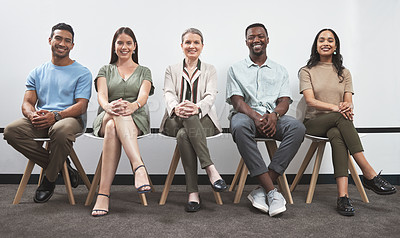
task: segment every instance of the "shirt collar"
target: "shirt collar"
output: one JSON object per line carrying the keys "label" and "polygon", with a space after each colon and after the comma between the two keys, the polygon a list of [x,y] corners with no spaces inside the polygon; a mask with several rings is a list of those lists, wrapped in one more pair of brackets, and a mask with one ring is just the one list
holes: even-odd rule
{"label": "shirt collar", "polygon": [[[197,66],[196,66],[199,71],[202,69],[200,69],[201,63],[200,59],[199,58],[198,61]],[[185,71],[185,59],[183,59],[183,68]]]}
{"label": "shirt collar", "polygon": [[[250,68],[252,66],[259,66],[251,60],[250,56],[246,56],[248,57],[245,59],[247,67]],[[272,62],[269,58],[268,56],[266,60],[263,64],[263,65],[260,66],[260,68],[263,67],[273,68],[270,66],[272,66]]]}

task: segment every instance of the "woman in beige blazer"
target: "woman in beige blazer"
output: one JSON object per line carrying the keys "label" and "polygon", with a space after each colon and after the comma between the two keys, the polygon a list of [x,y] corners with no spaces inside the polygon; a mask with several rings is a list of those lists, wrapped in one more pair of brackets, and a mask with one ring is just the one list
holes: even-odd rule
{"label": "woman in beige blazer", "polygon": [[181,45],[185,58],[182,62],[167,67],[165,75],[164,90],[164,97],[166,104],[166,112],[162,121],[161,128],[161,132],[166,135],[176,137],[181,156],[186,178],[187,191],[189,194],[188,202],[185,206],[186,212],[197,212],[200,208],[200,201],[197,184],[197,159],[198,157],[202,168],[206,170],[212,187],[215,191],[221,192],[227,189],[226,182],[222,179],[211,160],[207,144],[206,137],[215,135],[222,132],[217,116],[216,109],[214,104],[217,92],[217,74],[214,66],[201,62],[199,57],[203,48],[203,38],[202,34],[198,29],[190,28],[185,31],[182,35],[182,41]]}

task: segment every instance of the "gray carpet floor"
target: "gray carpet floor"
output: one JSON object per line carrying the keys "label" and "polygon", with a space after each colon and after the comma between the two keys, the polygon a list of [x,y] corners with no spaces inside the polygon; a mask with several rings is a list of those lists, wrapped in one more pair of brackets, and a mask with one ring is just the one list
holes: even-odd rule
{"label": "gray carpet floor", "polygon": [[216,204],[210,187],[205,185],[199,186],[202,200],[202,210],[196,213],[186,213],[183,206],[187,198],[184,186],[173,185],[169,194],[166,205],[160,207],[158,203],[163,186],[155,186],[157,191],[147,195],[149,206],[145,207],[141,205],[139,197],[132,186],[114,185],[112,188],[110,212],[107,216],[96,218],[90,216],[92,206],[85,207],[84,202],[87,195],[87,189],[82,185],[73,190],[77,205],[73,206],[69,205],[64,186],[58,184],[52,198],[46,204],[35,204],[32,199],[36,186],[28,185],[19,205],[11,205],[18,185],[0,185],[0,237],[328,237],[400,237],[400,193],[388,196],[379,196],[368,190],[369,204],[363,203],[354,185],[350,185],[349,190],[356,212],[355,217],[343,217],[336,212],[336,185],[317,185],[316,190],[312,204],[306,204],[305,199],[308,187],[300,184],[293,193],[294,205],[288,205],[285,213],[277,217],[272,218],[253,208],[247,198],[247,194],[256,187],[252,185],[246,185],[240,204],[233,204],[234,192],[226,192],[221,195],[225,205],[220,206]]}

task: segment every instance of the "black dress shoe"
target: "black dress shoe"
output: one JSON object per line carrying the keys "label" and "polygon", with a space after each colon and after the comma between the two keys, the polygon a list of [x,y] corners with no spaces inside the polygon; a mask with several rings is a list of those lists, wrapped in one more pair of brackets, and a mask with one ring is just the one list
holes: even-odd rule
{"label": "black dress shoe", "polygon": [[71,166],[70,163],[69,158],[67,162],[67,167],[70,179],[71,185],[74,189],[75,188],[79,185],[80,180],[80,176],[78,171]]}
{"label": "black dress shoe", "polygon": [[215,192],[221,192],[225,191],[228,187],[223,179],[218,179],[220,180],[215,181],[213,185],[212,183],[211,186]]}
{"label": "black dress shoe", "polygon": [[337,201],[337,209],[338,213],[344,216],[353,216],[355,215],[355,211],[353,206],[350,201],[350,199],[346,196],[342,197],[339,197]]}
{"label": "black dress shoe", "polygon": [[52,182],[48,181],[46,177],[44,177],[42,182],[41,184],[36,191],[34,199],[34,202],[38,203],[42,203],[46,202],[50,199],[54,192],[55,186],[55,182]]}
{"label": "black dress shoe", "polygon": [[379,174],[372,179],[370,180],[363,178],[363,183],[364,187],[371,190],[376,193],[380,195],[387,195],[396,193],[396,188],[383,178],[380,176],[381,172]]}
{"label": "black dress shoe", "polygon": [[188,212],[196,212],[200,210],[201,208],[200,201],[199,203],[197,202],[188,202],[185,206],[185,211]]}

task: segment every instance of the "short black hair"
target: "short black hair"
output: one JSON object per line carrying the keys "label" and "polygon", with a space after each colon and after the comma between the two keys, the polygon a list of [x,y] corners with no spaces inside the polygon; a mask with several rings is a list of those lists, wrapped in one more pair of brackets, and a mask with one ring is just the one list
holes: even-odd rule
{"label": "short black hair", "polygon": [[245,33],[245,38],[247,38],[247,33],[250,28],[258,27],[262,27],[265,31],[267,36],[268,36],[268,32],[265,26],[261,23],[254,23],[250,25],[246,28]]}
{"label": "short black hair", "polygon": [[65,30],[69,31],[72,35],[72,42],[74,42],[74,33],[73,28],[69,25],[65,23],[59,23],[55,25],[52,28],[51,34],[50,37],[51,38],[53,37],[55,29],[56,30]]}

